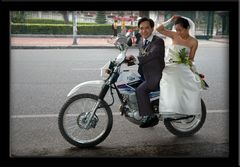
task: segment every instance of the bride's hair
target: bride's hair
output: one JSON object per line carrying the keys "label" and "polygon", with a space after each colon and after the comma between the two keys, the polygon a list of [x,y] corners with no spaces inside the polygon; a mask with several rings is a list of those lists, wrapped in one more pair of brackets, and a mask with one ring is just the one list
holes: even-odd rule
{"label": "bride's hair", "polygon": [[181,17],[177,19],[174,24],[176,25],[179,24],[184,28],[186,29],[190,28],[190,24],[189,24],[188,20]]}

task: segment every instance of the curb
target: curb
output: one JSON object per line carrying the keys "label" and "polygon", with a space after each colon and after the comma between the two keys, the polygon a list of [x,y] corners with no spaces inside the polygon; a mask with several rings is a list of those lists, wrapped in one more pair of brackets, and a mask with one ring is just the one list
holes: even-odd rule
{"label": "curb", "polygon": [[[46,34],[11,34],[10,37],[17,37],[32,38],[73,38],[73,35],[58,35],[48,34],[50,35]],[[110,38],[113,36],[111,35],[76,35],[77,38]]]}
{"label": "curb", "polygon": [[229,39],[221,40],[223,39],[209,39],[209,41],[221,43],[229,43]]}
{"label": "curb", "polygon": [[117,47],[114,46],[11,46],[11,49],[113,49]]}

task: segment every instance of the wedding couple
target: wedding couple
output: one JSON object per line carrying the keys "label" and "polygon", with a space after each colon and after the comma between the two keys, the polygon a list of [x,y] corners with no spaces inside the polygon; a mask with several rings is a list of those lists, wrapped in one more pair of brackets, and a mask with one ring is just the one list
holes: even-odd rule
{"label": "wedding couple", "polygon": [[[140,116],[143,116],[142,122],[139,127],[143,128],[152,127],[158,124],[159,119],[153,112],[150,102],[149,93],[155,90],[160,86],[159,110],[160,114],[169,115],[179,114],[194,115],[199,114],[201,111],[200,95],[201,87],[200,80],[193,71],[194,56],[198,46],[198,42],[194,35],[194,23],[189,18],[178,16],[173,16],[173,17],[156,28],[156,31],[172,39],[172,43],[167,50],[166,59],[165,56],[165,45],[163,39],[153,34],[154,30],[154,21],[148,18],[141,18],[138,22],[138,27],[142,38],[138,45],[139,45],[139,54],[136,58],[132,55],[126,56],[128,61],[139,65],[138,71],[144,80],[142,84],[136,89],[136,94]],[[165,27],[172,23],[174,24],[174,30],[169,30]],[[166,60],[166,66],[164,65]]]}

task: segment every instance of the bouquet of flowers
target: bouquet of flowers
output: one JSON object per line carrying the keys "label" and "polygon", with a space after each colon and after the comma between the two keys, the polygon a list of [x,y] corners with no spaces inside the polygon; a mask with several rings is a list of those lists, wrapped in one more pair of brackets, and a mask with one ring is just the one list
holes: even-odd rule
{"label": "bouquet of flowers", "polygon": [[190,60],[189,61],[188,53],[186,49],[187,48],[182,48],[181,50],[177,52],[171,49],[169,49],[170,54],[171,52],[171,57],[170,61],[180,64],[183,64],[181,63],[188,65],[190,65],[191,67],[192,64]]}
{"label": "bouquet of flowers", "polygon": [[209,87],[205,80],[204,81],[205,76],[202,74],[195,72],[200,78],[201,81],[201,85],[202,89],[207,90],[208,87],[209,89]]}
{"label": "bouquet of flowers", "polygon": [[170,55],[171,55],[171,59],[168,61],[180,64],[184,64],[189,65],[192,72],[194,73],[200,78],[201,84],[202,89],[206,90],[208,87],[209,89],[209,87],[204,78],[206,77],[204,75],[197,72],[196,68],[192,62],[193,61],[189,60],[188,52],[187,52],[186,48],[182,48],[182,49],[178,51],[176,50],[169,49]]}

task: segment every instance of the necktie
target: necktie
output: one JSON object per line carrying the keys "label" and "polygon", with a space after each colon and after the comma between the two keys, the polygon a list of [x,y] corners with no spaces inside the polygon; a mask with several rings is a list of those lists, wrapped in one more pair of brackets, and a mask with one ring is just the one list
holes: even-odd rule
{"label": "necktie", "polygon": [[143,47],[146,48],[147,44],[148,46],[149,41],[147,40],[146,39]]}

